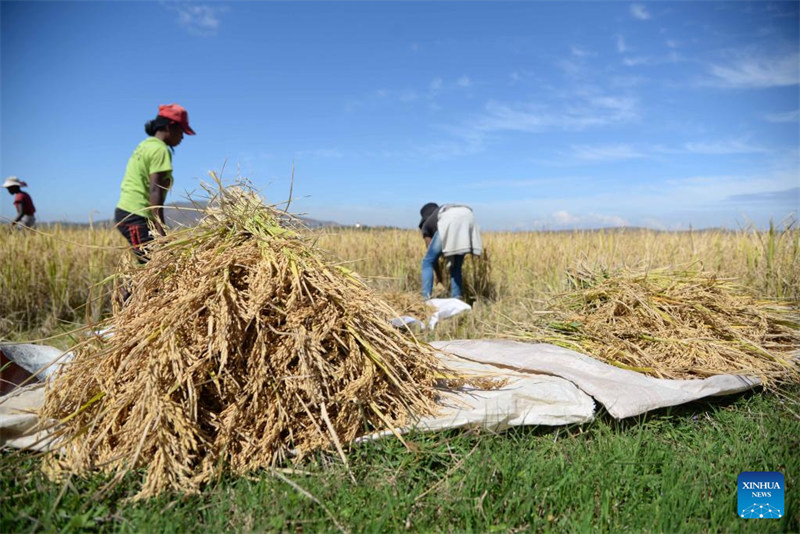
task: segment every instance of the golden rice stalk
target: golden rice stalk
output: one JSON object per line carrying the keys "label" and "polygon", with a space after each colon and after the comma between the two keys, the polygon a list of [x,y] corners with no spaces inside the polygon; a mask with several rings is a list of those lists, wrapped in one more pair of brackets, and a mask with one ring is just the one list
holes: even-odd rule
{"label": "golden rice stalk", "polygon": [[290,458],[299,459],[313,451],[351,441],[359,435],[402,425],[435,412],[437,362],[432,348],[389,325],[387,318],[395,314],[352,273],[328,261],[303,235],[280,224],[288,215],[262,204],[258,197],[235,188],[219,188],[211,211],[197,227],[176,232],[156,242],[149,264],[129,271],[131,297],[108,322],[114,333],[107,339],[97,336],[75,350],[75,359],[48,388],[41,416],[60,421],[66,445],[50,465],[82,475],[96,468],[121,474],[143,467],[147,474],[138,497],[152,496],[167,490],[191,492],[226,470],[237,473],[274,466]]}
{"label": "golden rice stalk", "polygon": [[800,363],[796,353],[800,340],[800,320],[797,307],[787,303],[759,300],[733,281],[700,271],[663,269],[649,272],[626,270],[613,272],[593,271],[582,268],[569,274],[572,290],[555,298],[550,304],[551,316],[536,324],[516,325],[507,332],[508,337],[552,343],[594,356],[610,364],[664,378],[700,378],[723,373],[759,376],[767,388],[800,381]]}
{"label": "golden rice stalk", "polygon": [[[471,302],[477,300],[492,301],[497,299],[498,295],[497,288],[493,276],[489,250],[487,246],[479,256],[469,254],[464,258],[462,278],[462,290],[465,302]],[[446,295],[446,289],[450,287],[450,278],[447,258],[440,258],[440,273],[442,277],[441,283]]]}
{"label": "golden rice stalk", "polygon": [[437,309],[434,306],[427,304],[420,294],[414,293],[395,291],[380,292],[381,299],[387,303],[394,311],[396,316],[400,316],[405,315],[414,317],[426,323]]}

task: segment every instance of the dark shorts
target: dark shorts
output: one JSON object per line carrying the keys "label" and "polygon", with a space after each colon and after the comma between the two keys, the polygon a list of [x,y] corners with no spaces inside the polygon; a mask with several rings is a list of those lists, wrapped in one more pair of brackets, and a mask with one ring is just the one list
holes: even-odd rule
{"label": "dark shorts", "polygon": [[130,244],[135,255],[140,263],[146,263],[148,260],[144,246],[154,239],[150,232],[150,228],[148,219],[128,212],[119,208],[115,208],[115,225]]}

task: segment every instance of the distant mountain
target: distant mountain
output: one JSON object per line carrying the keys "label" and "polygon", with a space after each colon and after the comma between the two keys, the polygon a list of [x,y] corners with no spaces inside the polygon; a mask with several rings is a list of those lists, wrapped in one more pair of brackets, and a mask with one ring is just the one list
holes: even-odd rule
{"label": "distant mountain", "polygon": [[195,226],[203,216],[203,211],[208,204],[203,204],[188,202],[178,202],[164,206],[164,217],[168,227],[183,226]]}
{"label": "distant mountain", "polygon": [[[169,227],[184,226],[192,226],[198,223],[203,216],[203,210],[207,207],[207,203],[177,202],[164,207],[164,216]],[[343,226],[338,223],[331,221],[322,221],[293,214],[291,218],[287,217],[287,221],[293,219],[298,220],[305,226],[309,228],[338,227]]]}
{"label": "distant mountain", "polygon": [[[164,206],[164,216],[168,227],[174,228],[184,226],[195,226],[204,215],[203,211],[206,207],[208,203],[181,202],[177,202]],[[91,226],[101,228],[113,226],[114,222],[110,218],[89,223],[65,222],[60,221],[40,223],[39,226],[45,226],[53,224],[57,224],[63,227],[69,227],[82,228]],[[340,227],[343,226],[337,222],[329,221],[322,221],[302,216],[292,214],[292,218],[301,222],[301,224],[308,228],[317,228]]]}

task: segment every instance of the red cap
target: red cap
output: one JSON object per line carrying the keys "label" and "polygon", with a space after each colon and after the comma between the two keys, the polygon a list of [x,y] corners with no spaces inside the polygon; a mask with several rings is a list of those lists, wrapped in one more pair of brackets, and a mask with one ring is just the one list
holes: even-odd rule
{"label": "red cap", "polygon": [[168,105],[160,105],[158,115],[172,120],[178,123],[182,126],[184,132],[189,135],[196,135],[189,125],[188,117],[188,113],[185,108],[177,104],[170,104]]}

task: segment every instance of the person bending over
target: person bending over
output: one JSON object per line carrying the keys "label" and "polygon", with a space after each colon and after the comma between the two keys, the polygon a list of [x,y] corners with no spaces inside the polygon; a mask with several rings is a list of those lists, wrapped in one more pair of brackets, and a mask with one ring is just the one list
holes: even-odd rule
{"label": "person bending over", "polygon": [[7,189],[10,195],[14,196],[13,202],[17,211],[17,217],[12,221],[11,225],[20,229],[35,227],[35,208],[31,197],[28,193],[21,190],[22,187],[27,187],[27,183],[19,180],[16,176],[10,176],[3,182],[3,187]]}
{"label": "person bending over", "polygon": [[427,247],[426,253],[422,260],[422,295],[424,299],[431,299],[434,280],[434,272],[438,267],[438,259],[443,255],[448,263],[450,278],[450,297],[462,299],[462,266],[464,258],[467,253],[478,255],[482,254],[483,248],[479,230],[471,208],[463,205],[451,204],[440,206],[434,203],[427,203],[420,210],[421,219],[419,226]]}

